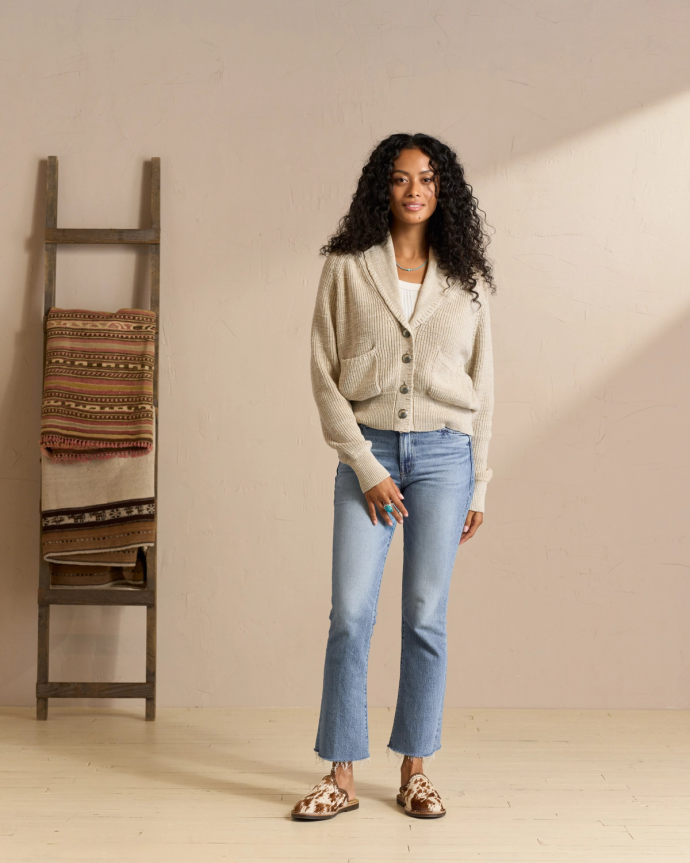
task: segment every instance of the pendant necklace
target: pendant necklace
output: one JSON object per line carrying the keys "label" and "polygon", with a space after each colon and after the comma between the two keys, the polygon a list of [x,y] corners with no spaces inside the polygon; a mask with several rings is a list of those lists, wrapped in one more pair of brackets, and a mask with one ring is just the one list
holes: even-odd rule
{"label": "pendant necklace", "polygon": [[421,265],[416,268],[405,268],[396,263],[396,266],[405,271],[410,272],[423,267],[428,263],[428,260]]}

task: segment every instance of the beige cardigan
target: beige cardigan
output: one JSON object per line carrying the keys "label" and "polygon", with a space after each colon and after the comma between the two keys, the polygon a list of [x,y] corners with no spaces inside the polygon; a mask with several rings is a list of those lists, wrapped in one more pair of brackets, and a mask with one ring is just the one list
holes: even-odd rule
{"label": "beige cardigan", "polygon": [[391,474],[371,452],[372,443],[362,435],[358,422],[375,428],[403,432],[436,430],[445,426],[472,435],[476,487],[469,509],[484,512],[486,486],[493,474],[487,463],[494,399],[489,289],[479,276],[476,287],[482,307],[452,278],[450,288],[431,248],[428,266],[412,318],[408,323],[401,305],[394,248],[390,232],[385,241],[359,254],[331,254],[325,260],[317,292],[311,331],[311,382],[326,443],[337,451],[339,459],[355,470],[363,493]]}

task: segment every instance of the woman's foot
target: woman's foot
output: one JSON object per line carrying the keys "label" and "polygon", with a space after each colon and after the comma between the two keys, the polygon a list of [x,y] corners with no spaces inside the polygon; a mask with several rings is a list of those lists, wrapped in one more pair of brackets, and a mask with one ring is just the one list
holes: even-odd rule
{"label": "woman's foot", "polygon": [[405,755],[401,765],[401,786],[403,786],[409,781],[410,777],[416,773],[423,773],[423,758],[415,758]]}
{"label": "woman's foot", "polygon": [[352,762],[333,762],[333,767],[335,771],[335,778],[338,785],[342,790],[346,791],[350,800],[355,799],[355,790],[353,768]]}
{"label": "woman's foot", "polygon": [[423,772],[422,759],[405,756],[401,766],[401,786],[396,798],[399,805],[403,806],[408,815],[420,818],[436,818],[445,815],[446,811],[440,796],[428,778]]}
{"label": "woman's foot", "polygon": [[336,764],[334,763],[330,774],[324,777],[306,796],[296,803],[291,812],[291,817],[295,820],[325,820],[334,817],[341,812],[351,811],[359,807],[359,801],[340,786],[336,778]]}

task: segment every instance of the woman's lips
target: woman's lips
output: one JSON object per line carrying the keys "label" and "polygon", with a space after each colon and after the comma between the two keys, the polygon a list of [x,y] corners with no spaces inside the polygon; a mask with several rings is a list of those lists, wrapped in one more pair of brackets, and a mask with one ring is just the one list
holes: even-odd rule
{"label": "woman's lips", "polygon": [[421,204],[403,204],[403,206],[407,209],[411,211],[416,211],[420,209],[425,205]]}

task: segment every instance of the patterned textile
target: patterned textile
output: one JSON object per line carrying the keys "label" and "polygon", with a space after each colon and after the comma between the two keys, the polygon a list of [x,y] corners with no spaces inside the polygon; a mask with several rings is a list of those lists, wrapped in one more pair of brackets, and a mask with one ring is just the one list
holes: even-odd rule
{"label": "patterned textile", "polygon": [[[138,546],[151,546],[155,543],[156,519],[154,488],[155,439],[151,449],[140,458],[112,458],[103,460],[67,462],[42,455],[41,468],[42,552],[45,560],[60,564],[108,567],[135,567]],[[102,584],[104,572],[91,570],[91,578],[73,579],[71,583]]]}
{"label": "patterned textile", "polygon": [[79,565],[50,563],[50,586],[77,586],[82,587],[112,585],[143,586],[145,579],[145,562],[142,551],[139,555],[133,568],[125,567],[89,565]]}
{"label": "patterned textile", "polygon": [[349,800],[347,792],[341,789],[338,785],[335,778],[335,768],[332,768],[330,775],[325,776],[306,796],[296,803],[291,812],[292,819],[301,820],[324,820],[333,817],[343,811],[351,811],[360,807],[357,798]]}
{"label": "patterned textile", "polygon": [[400,788],[400,792],[397,796],[397,802],[404,807],[406,812],[413,817],[427,818],[440,817],[446,814],[441,798],[426,775],[419,773],[414,773],[406,784]]}
{"label": "patterned textile", "polygon": [[153,396],[153,378],[155,351],[156,316],[154,312],[137,309],[122,309],[114,313],[52,308],[47,315],[47,340],[40,443],[43,454],[57,461],[80,461],[144,455],[152,450],[154,417]]}

